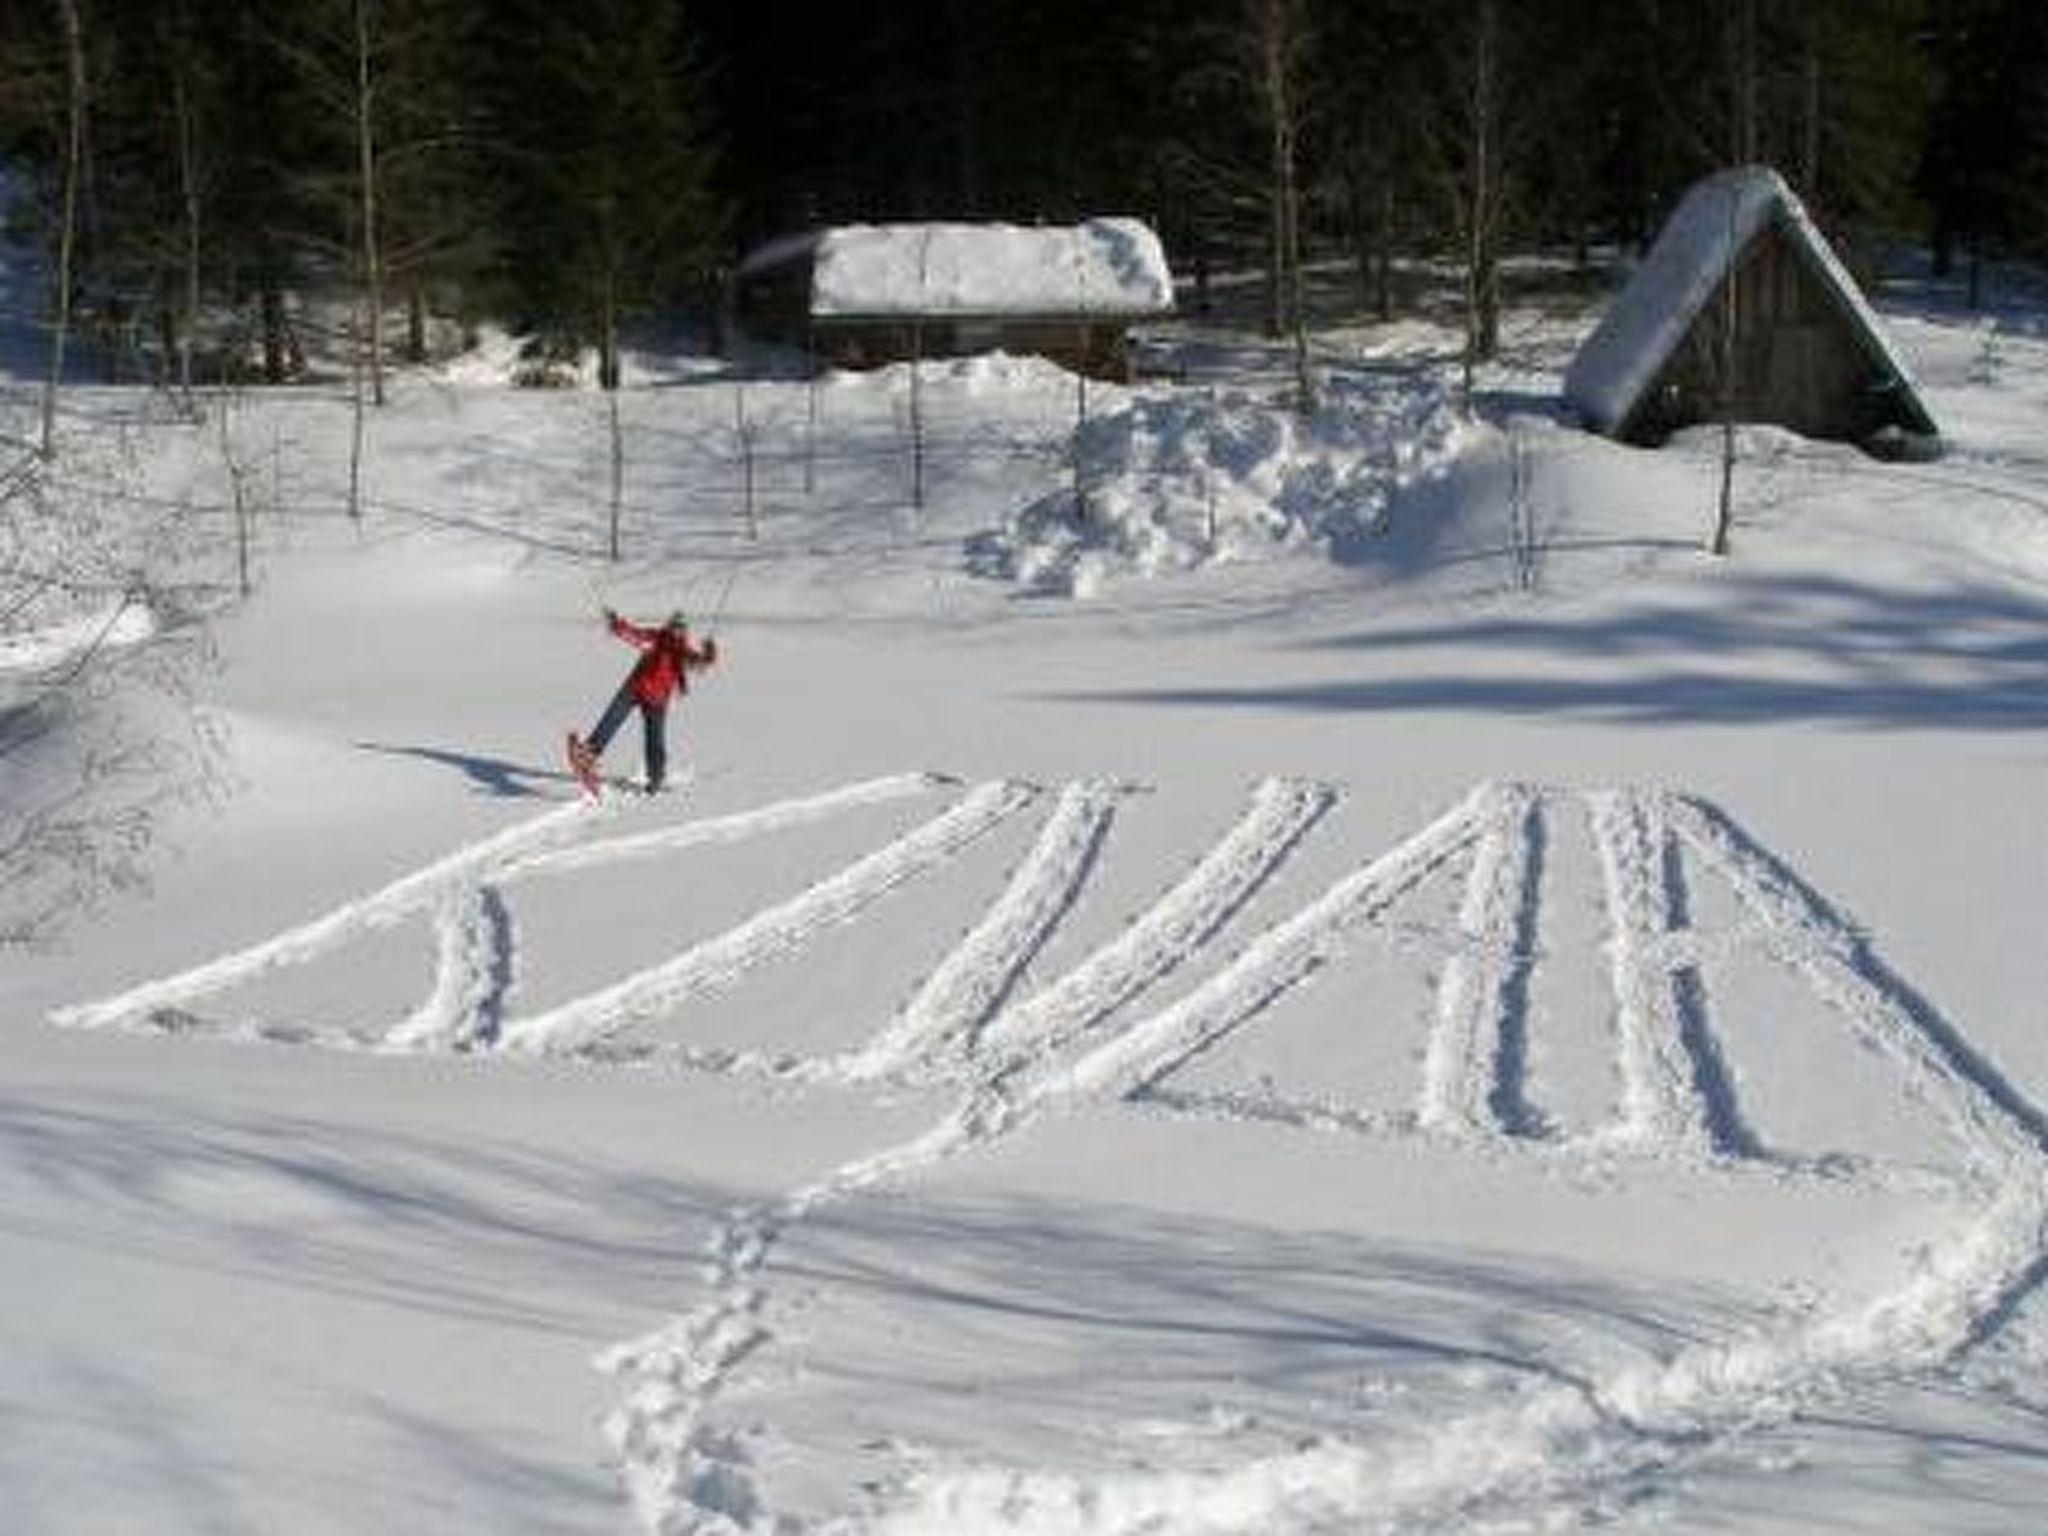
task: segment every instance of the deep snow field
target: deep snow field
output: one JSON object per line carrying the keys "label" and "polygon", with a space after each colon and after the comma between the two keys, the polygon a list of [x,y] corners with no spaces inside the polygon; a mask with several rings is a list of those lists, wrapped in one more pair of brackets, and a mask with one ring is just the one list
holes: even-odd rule
{"label": "deep snow field", "polygon": [[[1586,321],[1520,316],[1468,419],[1439,333],[1417,324],[1326,334],[1319,412],[1286,412],[1256,342],[1165,331],[1152,351],[1188,376],[1116,391],[1008,359],[739,388],[714,365],[640,358],[622,402],[625,559],[603,560],[610,424],[594,390],[513,391],[502,347],[399,378],[370,425],[362,522],[341,516],[349,422],[344,382],[206,399],[194,425],[137,387],[71,391],[59,484],[168,531],[209,599],[211,653],[186,664],[211,793],[157,817],[146,884],[69,914],[49,946],[0,960],[0,1504],[18,1533],[1181,1533],[2029,1531],[2048,1502],[2048,814],[2048,310],[1965,317],[1918,290],[1879,298],[1951,444],[1920,466],[1746,429],[1732,554],[1700,554],[1715,491],[1714,434],[1630,451],[1562,423],[1556,379]],[[683,787],[582,803],[558,761],[628,661],[597,621],[606,604],[647,619],[684,606],[722,647],[673,722]],[[11,620],[0,680],[18,704],[94,641],[111,657],[188,616],[54,612]],[[189,733],[161,696],[122,686],[12,758],[0,790],[16,812],[69,771],[106,717]],[[256,507],[254,595],[232,602],[228,461]],[[631,726],[608,766],[638,770]]]}

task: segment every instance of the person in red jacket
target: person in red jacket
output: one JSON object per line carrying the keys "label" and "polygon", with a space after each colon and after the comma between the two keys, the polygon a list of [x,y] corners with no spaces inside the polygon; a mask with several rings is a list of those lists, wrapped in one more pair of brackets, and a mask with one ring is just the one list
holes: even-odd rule
{"label": "person in red jacket", "polygon": [[642,652],[587,739],[570,738],[570,756],[587,783],[594,780],[596,763],[629,713],[637,707],[643,724],[647,792],[660,792],[666,779],[666,716],[671,697],[688,692],[688,673],[714,664],[719,656],[715,639],[707,636],[700,644],[691,638],[684,613],[674,612],[661,627],[642,627],[605,608],[604,619],[613,634]]}

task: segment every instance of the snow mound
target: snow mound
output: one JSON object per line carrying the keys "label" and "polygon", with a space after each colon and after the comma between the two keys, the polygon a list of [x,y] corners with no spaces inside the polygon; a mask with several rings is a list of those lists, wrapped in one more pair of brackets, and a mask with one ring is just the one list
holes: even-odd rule
{"label": "snow mound", "polygon": [[0,632],[0,674],[51,671],[73,664],[81,657],[103,647],[120,647],[142,643],[157,633],[156,619],[149,607],[126,597],[95,612],[43,627]]}
{"label": "snow mound", "polygon": [[952,223],[857,225],[828,230],[816,241],[812,312],[820,316],[1067,313],[1156,314],[1172,308],[1174,288],[1157,234],[1134,218],[1096,218],[1068,228]]}
{"label": "snow mound", "polygon": [[486,323],[478,327],[475,345],[451,358],[440,367],[438,374],[443,382],[453,386],[483,388],[504,386],[513,382],[521,366],[521,351],[526,339],[494,324]]}
{"label": "snow mound", "polygon": [[[836,393],[888,396],[908,392],[914,374],[921,386],[955,387],[969,396],[1071,393],[1075,387],[1075,375],[1055,362],[1039,356],[1012,354],[999,349],[986,353],[894,363],[870,369],[828,369],[820,375],[821,386]],[[1092,390],[1114,392],[1114,386],[1090,384]]]}
{"label": "snow mound", "polygon": [[976,569],[1033,591],[1086,597],[1117,577],[1149,577],[1306,550],[1329,554],[1384,528],[1392,501],[1408,488],[1442,474],[1462,449],[1463,423],[1448,392],[1433,384],[1390,387],[1382,381],[1332,379],[1314,410],[1305,414],[1243,391],[1134,395],[1125,408],[1089,420],[1077,433],[1078,484],[1039,499],[974,548]]}

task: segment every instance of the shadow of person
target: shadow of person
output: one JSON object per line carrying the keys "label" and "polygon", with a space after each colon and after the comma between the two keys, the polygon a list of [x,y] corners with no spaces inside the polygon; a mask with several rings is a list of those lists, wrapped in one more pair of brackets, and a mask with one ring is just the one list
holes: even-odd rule
{"label": "shadow of person", "polygon": [[542,768],[477,754],[427,746],[356,742],[357,749],[397,756],[411,757],[460,770],[480,792],[499,798],[548,798],[548,786],[573,782],[573,776],[565,769]]}

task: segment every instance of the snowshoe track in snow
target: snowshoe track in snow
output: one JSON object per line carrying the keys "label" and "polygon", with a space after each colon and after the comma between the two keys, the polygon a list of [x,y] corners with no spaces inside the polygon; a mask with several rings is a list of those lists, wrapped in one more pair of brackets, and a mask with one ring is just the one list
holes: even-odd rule
{"label": "snowshoe track in snow", "polygon": [[[933,875],[998,827],[1049,797],[1034,840],[952,950],[864,1044],[779,1067],[789,1079],[847,1086],[902,1080],[957,1088],[958,1104],[923,1133],[851,1160],[773,1200],[730,1212],[710,1248],[708,1304],[608,1353],[622,1392],[607,1427],[638,1514],[649,1531],[811,1528],[779,1513],[717,1413],[722,1394],[775,1341],[773,1256],[784,1233],[816,1211],[922,1175],[1086,1104],[1380,1138],[1415,1136],[1504,1156],[1797,1174],[1818,1165],[1783,1151],[1743,1091],[1770,1071],[1719,1026],[1712,976],[1737,959],[1790,976],[1845,1035],[1889,1062],[1902,1100],[1930,1105],[1976,1215],[1902,1286],[1771,1333],[1711,1342],[1391,1438],[1342,1440],[1175,1475],[924,1467],[867,1516],[842,1518],[833,1531],[949,1528],[1025,1529],[1091,1529],[1301,1530],[1456,1521],[1510,1496],[1569,1499],[1684,1459],[1704,1444],[1786,1416],[1845,1376],[1909,1373],[1941,1364],[1994,1330],[2048,1267],[2048,1123],[1954,1025],[1883,966],[1854,928],[1722,812],[1682,793],[1621,787],[1584,792],[1490,782],[1276,920],[1272,878],[1331,818],[1332,786],[1272,777],[1195,865],[1064,972],[1027,989],[1024,980],[1114,849],[1111,832],[1130,785],[1086,779],[1048,795],[1017,780],[962,786],[936,775],[906,773],[724,816],[605,839],[612,803],[554,809],[261,943],[56,1016],[71,1027],[205,1027],[190,1005],[260,974],[322,956],[368,934],[418,917],[436,936],[433,986],[415,1009],[368,1042],[382,1049],[598,1053],[622,1027],[675,1009],[865,913],[908,880]],[[666,961],[541,1013],[519,1015],[518,882],[752,837],[854,808],[938,793],[951,803],[865,856]],[[1342,966],[1417,966],[1431,978],[1432,1009],[1416,1023],[1419,1076],[1406,1109],[1380,1111],[1311,1092],[1181,1083],[1301,986],[1342,986]],[[1619,1096],[1606,1120],[1574,1125],[1547,1106],[1529,1068],[1532,976],[1545,959],[1548,848],[1590,845],[1606,920],[1607,1019]],[[1840,1157],[1828,1176],[1882,1182],[1892,1171],[1873,1158]],[[1144,1002],[1167,978],[1214,960],[1214,968],[1163,1006]],[[1716,894],[1733,919],[1701,920],[1699,893]],[[1225,935],[1256,911],[1261,926],[1225,953]],[[1421,894],[1455,895],[1445,918]]]}

